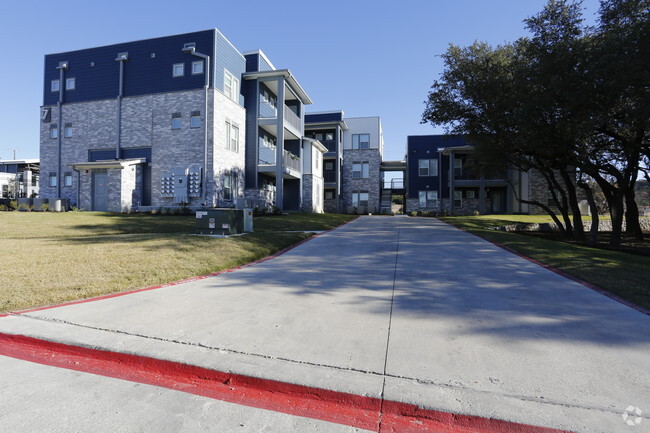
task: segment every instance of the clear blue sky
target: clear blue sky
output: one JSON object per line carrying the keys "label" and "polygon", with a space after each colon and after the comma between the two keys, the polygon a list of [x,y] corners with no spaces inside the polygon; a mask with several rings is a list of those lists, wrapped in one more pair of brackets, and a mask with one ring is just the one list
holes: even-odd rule
{"label": "clear blue sky", "polygon": [[[43,58],[46,54],[214,28],[219,28],[240,51],[262,49],[277,68],[289,68],[315,103],[307,111],[343,109],[347,117],[381,116],[386,148],[385,159],[402,159],[407,135],[441,133],[430,126],[419,124],[429,86],[441,73],[442,63],[438,55],[444,53],[449,43],[467,45],[477,40],[498,44],[527,35],[521,20],[541,10],[547,0],[329,0],[316,2],[308,0],[257,1],[164,1],[116,0],[103,2],[63,0],[56,2],[6,0],[0,18],[0,36],[4,46],[3,65],[0,72],[0,159],[12,159],[14,148],[18,159],[39,157],[39,108],[42,103]],[[598,8],[598,0],[584,0],[585,18],[592,24]]]}

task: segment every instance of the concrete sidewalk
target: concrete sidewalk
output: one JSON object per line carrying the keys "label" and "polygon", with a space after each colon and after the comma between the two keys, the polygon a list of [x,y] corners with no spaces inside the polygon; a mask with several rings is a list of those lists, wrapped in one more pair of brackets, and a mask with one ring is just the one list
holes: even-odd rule
{"label": "concrete sidewalk", "polygon": [[[104,300],[15,315],[0,319],[0,332],[190,364],[217,370],[417,405],[423,408],[580,432],[632,432],[620,416],[630,404],[645,411],[640,427],[650,423],[650,318],[482,240],[431,218],[363,217],[345,226],[316,238],[272,260],[212,278]],[[15,397],[6,387],[0,393],[0,404]],[[7,417],[0,414],[0,425]]]}

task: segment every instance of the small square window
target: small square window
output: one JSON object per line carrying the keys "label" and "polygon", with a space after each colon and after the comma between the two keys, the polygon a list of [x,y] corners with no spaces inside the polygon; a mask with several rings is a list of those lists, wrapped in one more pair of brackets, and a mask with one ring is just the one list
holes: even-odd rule
{"label": "small square window", "polygon": [[171,124],[171,128],[174,129],[181,129],[182,124],[181,119],[181,114],[179,113],[173,113],[172,115]]}
{"label": "small square window", "polygon": [[190,118],[190,128],[200,128],[201,126],[201,116],[199,115],[192,115]]}
{"label": "small square window", "polygon": [[180,77],[184,76],[184,63],[178,63],[173,65],[173,77]]}
{"label": "small square window", "polygon": [[58,129],[55,127],[54,127],[50,129],[50,138],[54,139],[58,138]]}
{"label": "small square window", "polygon": [[470,190],[466,191],[466,198],[470,199],[474,199],[475,197],[475,191],[473,190]]}
{"label": "small square window", "polygon": [[66,123],[64,129],[64,137],[69,138],[73,136],[73,128],[71,123]]}
{"label": "small square window", "polygon": [[66,81],[66,90],[75,90],[76,86],[76,79],[74,78],[67,78]]}
{"label": "small square window", "polygon": [[65,173],[64,178],[64,186],[68,187],[72,186],[72,174],[70,173]]}
{"label": "small square window", "polygon": [[334,170],[334,166],[333,162],[326,162],[325,165],[324,169],[327,171],[331,171]]}
{"label": "small square window", "polygon": [[57,185],[57,178],[56,174],[50,174],[49,177],[49,181],[48,185],[51,187],[56,187]]}
{"label": "small square window", "polygon": [[52,92],[56,92],[60,91],[60,81],[58,80],[52,80],[51,83],[51,90]]}
{"label": "small square window", "polygon": [[326,141],[330,141],[334,140],[334,134],[332,133],[326,133],[325,135],[325,139]]}
{"label": "small square window", "polygon": [[192,73],[193,75],[202,74],[204,73],[204,63],[201,59],[201,61],[194,61],[192,64]]}
{"label": "small square window", "polygon": [[325,197],[323,197],[327,200],[331,200],[334,199],[334,191],[330,190],[326,190],[325,193]]}

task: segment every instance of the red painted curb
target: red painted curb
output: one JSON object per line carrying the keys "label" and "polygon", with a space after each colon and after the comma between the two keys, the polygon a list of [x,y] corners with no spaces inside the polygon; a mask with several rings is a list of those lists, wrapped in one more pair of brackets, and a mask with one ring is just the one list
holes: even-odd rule
{"label": "red painted curb", "polygon": [[237,267],[225,269],[220,271],[205,275],[193,277],[182,280],[139,289],[104,295],[73,301],[66,302],[58,304],[0,314],[0,318],[9,316],[13,314],[21,314],[80,304],[118,297],[168,287],[179,285],[185,283],[197,281],[242,269],[251,266],[276,258],[297,247],[305,243],[310,240],[342,227],[357,219],[358,217],[345,222],[337,227],[321,232],[290,246],[271,255]]}
{"label": "red painted curb", "polygon": [[179,363],[140,356],[67,345],[24,336],[0,333],[0,355],[51,366],[89,373],[161,387],[233,403],[385,433],[391,432],[408,433],[435,432],[442,433],[569,433],[565,431],[472,416],[422,409],[414,405],[340,392],[223,372]]}
{"label": "red painted curb", "polygon": [[563,277],[573,281],[626,306],[636,310],[646,315],[650,315],[650,310],[618,296],[610,292],[605,289],[574,276],[551,266],[538,261],[518,252],[511,248],[497,242],[475,233],[471,232],[447,222],[437,219],[440,221],[459,230],[484,240],[506,251],[553,272]]}

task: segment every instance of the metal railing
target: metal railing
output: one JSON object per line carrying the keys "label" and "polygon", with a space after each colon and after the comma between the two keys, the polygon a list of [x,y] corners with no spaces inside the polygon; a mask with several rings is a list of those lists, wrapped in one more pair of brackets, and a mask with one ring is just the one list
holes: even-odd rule
{"label": "metal railing", "polygon": [[323,172],[324,182],[336,182],[336,172],[334,171],[325,171]]}
{"label": "metal railing", "polygon": [[283,161],[284,167],[290,168],[295,170],[297,171],[301,171],[300,168],[300,158],[294,154],[288,151],[284,150],[283,153]]}
{"label": "metal railing", "polygon": [[404,189],[404,181],[403,179],[399,179],[395,178],[397,179],[384,180],[383,185],[383,189]]}
{"label": "metal railing", "polygon": [[300,117],[295,114],[288,106],[284,105],[284,118],[287,123],[295,128],[296,130],[301,131],[302,129],[301,121]]}

